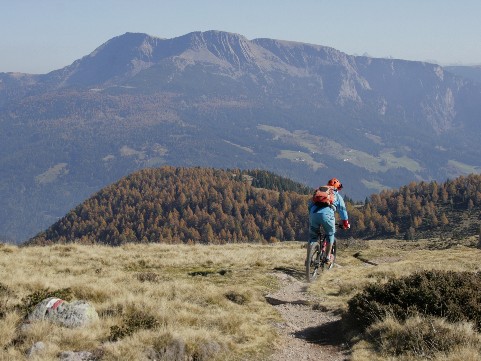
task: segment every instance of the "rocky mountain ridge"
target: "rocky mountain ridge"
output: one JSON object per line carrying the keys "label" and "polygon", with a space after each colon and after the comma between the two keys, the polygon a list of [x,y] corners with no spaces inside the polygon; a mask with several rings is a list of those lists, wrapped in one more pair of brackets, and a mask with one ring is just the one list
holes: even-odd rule
{"label": "rocky mountain ridge", "polygon": [[164,165],[227,168],[266,169],[314,187],[334,175],[345,180],[347,195],[360,200],[373,192],[406,184],[413,180],[438,180],[481,171],[479,144],[480,137],[481,85],[447,71],[439,65],[412,61],[351,56],[329,47],[271,39],[247,39],[241,35],[218,31],[195,32],[171,39],[163,39],[137,33],[127,33],[112,39],[67,67],[45,74],[0,73],[0,142],[4,150],[0,156],[0,194],[6,205],[0,212],[0,236],[17,239],[32,235],[102,187],[137,169]]}

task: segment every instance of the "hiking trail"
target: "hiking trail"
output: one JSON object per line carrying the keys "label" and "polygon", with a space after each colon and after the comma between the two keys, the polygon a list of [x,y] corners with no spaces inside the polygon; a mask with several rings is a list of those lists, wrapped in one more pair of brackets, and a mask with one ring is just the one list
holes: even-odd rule
{"label": "hiking trail", "polygon": [[[269,360],[275,361],[310,360],[317,360],[344,361],[348,360],[348,352],[343,342],[340,320],[340,316],[336,315],[331,311],[322,308],[322,305],[313,308],[317,301],[307,292],[308,284],[301,280],[305,276],[297,271],[289,269],[277,269],[273,275],[278,278],[281,288],[276,292],[266,296],[266,300],[279,312],[283,319],[276,327],[280,335],[280,340],[274,353]],[[314,282],[322,281],[318,279]]]}

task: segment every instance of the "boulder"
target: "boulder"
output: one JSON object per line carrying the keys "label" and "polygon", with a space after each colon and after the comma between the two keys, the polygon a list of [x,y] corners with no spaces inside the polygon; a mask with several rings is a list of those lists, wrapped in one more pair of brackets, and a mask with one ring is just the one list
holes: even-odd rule
{"label": "boulder", "polygon": [[27,319],[30,322],[38,320],[48,320],[52,322],[69,328],[82,327],[99,320],[98,314],[92,305],[85,301],[80,300],[72,302],[67,302],[61,299],[52,297],[44,300],[35,306],[34,310],[29,314]]}
{"label": "boulder", "polygon": [[28,358],[32,358],[38,356],[44,351],[46,347],[44,343],[40,341],[38,342],[36,342],[27,352],[27,356]]}
{"label": "boulder", "polygon": [[60,352],[59,359],[62,361],[91,361],[96,359],[93,354],[93,353],[86,351],[75,352],[73,351],[66,351],[61,353]]}

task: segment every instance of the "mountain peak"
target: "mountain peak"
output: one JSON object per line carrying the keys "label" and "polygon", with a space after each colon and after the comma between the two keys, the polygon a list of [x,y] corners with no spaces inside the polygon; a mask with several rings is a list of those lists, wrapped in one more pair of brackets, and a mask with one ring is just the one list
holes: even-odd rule
{"label": "mountain peak", "polygon": [[125,33],[125,34],[115,37],[104,43],[88,55],[76,61],[72,65],[53,73],[53,76],[58,76],[61,80],[59,86],[85,86],[115,81],[115,79],[122,78],[126,75],[131,76],[148,67],[154,62],[154,50],[163,39],[154,37],[141,33]]}
{"label": "mountain peak", "polygon": [[183,37],[189,45],[182,57],[191,60],[200,60],[238,69],[251,62],[255,56],[257,45],[251,42],[245,37],[239,34],[214,30],[202,32],[194,32],[187,34]]}

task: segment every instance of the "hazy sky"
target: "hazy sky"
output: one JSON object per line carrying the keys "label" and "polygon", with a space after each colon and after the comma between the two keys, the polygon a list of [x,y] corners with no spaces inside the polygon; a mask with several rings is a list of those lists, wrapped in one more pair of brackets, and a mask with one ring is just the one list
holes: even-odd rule
{"label": "hazy sky", "polygon": [[237,33],[252,39],[261,37],[303,42],[329,46],[350,54],[436,62],[442,65],[457,64],[470,65],[481,64],[481,0],[170,0],[0,0],[0,72],[46,73],[63,67],[88,54],[110,39],[128,32],[140,32],[163,38],[177,37],[193,31],[219,30]]}

